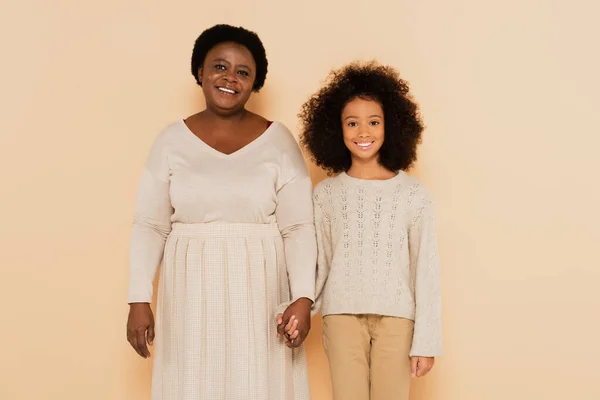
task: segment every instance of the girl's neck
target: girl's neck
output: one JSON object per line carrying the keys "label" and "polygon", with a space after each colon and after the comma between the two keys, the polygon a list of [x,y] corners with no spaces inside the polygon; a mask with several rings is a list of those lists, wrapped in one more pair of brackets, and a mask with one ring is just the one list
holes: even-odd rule
{"label": "girl's neck", "polygon": [[358,160],[352,160],[352,163],[346,174],[354,178],[368,180],[384,180],[392,178],[397,175],[395,172],[389,170],[383,166],[376,160],[365,162]]}

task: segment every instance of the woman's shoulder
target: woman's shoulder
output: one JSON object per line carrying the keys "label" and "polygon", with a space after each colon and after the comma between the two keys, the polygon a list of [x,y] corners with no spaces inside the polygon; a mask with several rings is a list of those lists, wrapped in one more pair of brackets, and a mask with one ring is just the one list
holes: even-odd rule
{"label": "woman's shoulder", "polygon": [[278,120],[273,120],[275,121],[270,121],[270,126],[266,129],[272,130],[273,135],[270,136],[278,145],[284,149],[290,149],[299,148],[298,142],[293,134],[289,128],[282,122]]}
{"label": "woman's shoulder", "polygon": [[178,121],[172,122],[165,125],[157,132],[151,140],[151,144],[150,151],[151,155],[164,154],[167,150],[175,145],[186,136],[182,133],[182,125],[185,126],[182,119]]}
{"label": "woman's shoulder", "polygon": [[300,149],[298,142],[288,127],[283,123],[279,121],[273,121],[273,122],[268,129],[266,141],[269,145],[273,154],[276,154],[284,169],[290,169],[295,171],[299,169],[303,170],[305,174],[308,174],[306,161]]}
{"label": "woman's shoulder", "polygon": [[155,145],[167,145],[181,140],[185,137],[184,133],[187,128],[185,124],[184,120],[180,119],[179,120],[173,121],[166,124],[160,129],[154,139]]}

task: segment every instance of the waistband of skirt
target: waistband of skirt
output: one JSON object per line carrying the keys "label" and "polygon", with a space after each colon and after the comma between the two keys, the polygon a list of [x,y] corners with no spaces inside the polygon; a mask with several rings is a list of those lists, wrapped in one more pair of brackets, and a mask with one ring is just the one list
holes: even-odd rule
{"label": "waistband of skirt", "polygon": [[258,223],[235,223],[213,222],[207,223],[173,223],[170,235],[178,237],[208,236],[213,237],[223,237],[227,238],[238,237],[267,236],[280,236],[280,232],[277,223],[260,224]]}

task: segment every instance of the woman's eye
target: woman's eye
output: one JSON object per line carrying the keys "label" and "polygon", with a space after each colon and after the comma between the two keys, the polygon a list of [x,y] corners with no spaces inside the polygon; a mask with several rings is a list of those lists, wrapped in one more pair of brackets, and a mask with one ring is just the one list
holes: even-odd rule
{"label": "woman's eye", "polygon": [[215,69],[220,70],[220,71],[225,70],[225,66],[223,65],[219,65],[221,64],[217,65],[216,64]]}
{"label": "woman's eye", "polygon": [[243,76],[249,76],[249,73],[246,71],[238,71],[238,75],[239,74]]}

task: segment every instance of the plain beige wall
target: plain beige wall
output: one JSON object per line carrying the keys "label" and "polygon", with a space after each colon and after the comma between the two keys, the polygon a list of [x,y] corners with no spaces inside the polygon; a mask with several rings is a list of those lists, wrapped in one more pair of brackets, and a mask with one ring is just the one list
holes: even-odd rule
{"label": "plain beige wall", "polygon": [[[317,89],[329,70],[356,58],[376,58],[397,67],[411,84],[428,125],[415,174],[423,180],[435,197],[443,268],[445,353],[432,374],[414,384],[413,400],[600,399],[599,244],[600,94],[597,17],[600,6],[594,1],[507,0],[369,1],[231,1],[227,2],[123,0],[84,1],[2,0],[0,23],[1,85],[0,149],[1,184],[0,399],[121,400],[149,399],[151,362],[138,358],[125,341],[128,245],[137,180],[151,142],[165,124],[197,111],[203,104],[188,67],[193,41],[203,29],[221,21],[257,30],[268,51],[270,69],[265,90],[253,99],[251,107],[269,118],[283,121],[296,132],[296,115],[307,96]],[[318,321],[307,343],[314,400],[331,399],[327,366],[320,344],[320,325]],[[315,183],[324,175],[313,168]]]}

